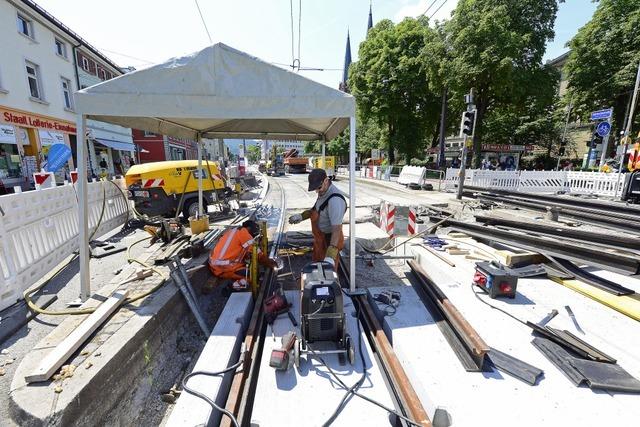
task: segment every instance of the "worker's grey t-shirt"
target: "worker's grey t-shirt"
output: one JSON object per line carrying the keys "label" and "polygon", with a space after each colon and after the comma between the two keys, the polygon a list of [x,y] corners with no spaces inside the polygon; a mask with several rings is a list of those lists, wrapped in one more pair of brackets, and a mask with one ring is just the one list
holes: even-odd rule
{"label": "worker's grey t-shirt", "polygon": [[[343,219],[347,206],[345,201],[338,196],[331,198],[323,211],[319,212],[319,228],[324,233],[330,233],[332,230],[332,226],[342,224]],[[314,204],[315,209],[319,209],[322,204],[333,194],[337,193],[342,195],[346,199],[347,195],[338,189],[335,185],[331,184],[326,193],[317,199],[315,206]]]}

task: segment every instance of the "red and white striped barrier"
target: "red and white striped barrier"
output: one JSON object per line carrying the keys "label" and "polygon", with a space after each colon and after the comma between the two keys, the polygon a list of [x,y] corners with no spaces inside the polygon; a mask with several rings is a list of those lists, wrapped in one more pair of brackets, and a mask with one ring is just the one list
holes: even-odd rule
{"label": "red and white striped barrier", "polygon": [[159,187],[164,185],[164,180],[162,179],[143,179],[142,182],[144,188],[150,188]]}
{"label": "red and white striped barrier", "polygon": [[395,219],[395,215],[396,209],[394,205],[386,201],[382,201],[380,207],[380,228],[384,231],[390,236],[394,236]]}
{"label": "red and white striped barrier", "polygon": [[416,220],[417,216],[415,207],[411,206],[410,208],[409,206],[408,221],[407,229],[409,237],[410,236],[416,234]]}
{"label": "red and white striped barrier", "polygon": [[33,173],[34,181],[36,189],[47,188],[55,188],[56,186],[55,174],[52,172],[43,172],[45,171],[37,173]]}

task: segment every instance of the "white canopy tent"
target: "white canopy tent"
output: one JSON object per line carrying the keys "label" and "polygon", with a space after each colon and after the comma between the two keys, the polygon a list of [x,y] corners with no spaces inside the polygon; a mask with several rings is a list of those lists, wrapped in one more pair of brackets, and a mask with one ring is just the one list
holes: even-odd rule
{"label": "white canopy tent", "polygon": [[[87,118],[170,136],[198,141],[198,158],[201,163],[201,138],[242,138],[329,141],[350,125],[350,278],[352,290],[355,285],[355,99],[350,95],[323,85],[222,44],[218,43],[192,55],[171,59],[164,63],[118,77],[75,93],[76,108],[78,112],[77,136],[85,134]],[[86,162],[78,161],[79,206],[81,296],[83,300],[90,296],[87,188],[87,175]],[[86,144],[78,144],[78,159],[86,158]],[[200,188],[200,209],[202,214],[202,174],[199,174]]]}

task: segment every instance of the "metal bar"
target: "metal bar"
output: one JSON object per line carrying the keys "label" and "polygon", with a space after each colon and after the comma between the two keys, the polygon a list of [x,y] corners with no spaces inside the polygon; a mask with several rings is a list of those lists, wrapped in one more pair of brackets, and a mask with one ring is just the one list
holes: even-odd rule
{"label": "metal bar", "polygon": [[611,293],[618,296],[625,295],[630,295],[636,293],[631,289],[627,288],[600,277],[582,269],[569,261],[564,259],[547,256],[553,263],[556,266],[566,273],[581,280],[586,283],[604,291]]}
{"label": "metal bar", "polygon": [[491,348],[489,354],[489,358],[496,368],[525,382],[531,385],[535,385],[539,377],[543,374],[542,370],[505,353],[501,352],[495,348]]}
{"label": "metal bar", "polygon": [[356,232],[355,219],[356,215],[355,178],[356,148],[356,119],[353,115],[350,119],[350,146],[349,173],[349,232],[350,236],[349,241],[349,278],[350,290],[351,292],[355,291],[356,285],[355,275],[356,273],[356,261],[355,257],[356,253]]}
{"label": "metal bar", "polygon": [[184,297],[186,301],[197,321],[206,339],[210,336],[210,332],[200,312],[196,301],[193,300],[191,295],[185,284],[180,276],[177,265],[174,269],[172,265],[172,270],[170,273],[170,275],[176,285]]}
{"label": "metal bar", "polygon": [[[420,425],[426,427],[433,426],[422,404],[405,371],[397,357],[382,327],[378,321],[368,300],[365,294],[351,297],[361,308],[364,325],[370,336],[373,349],[378,355],[385,371],[403,407],[407,412],[408,417]],[[345,279],[347,271],[344,264],[344,260],[340,257],[341,271]]]}
{"label": "metal bar", "polygon": [[606,234],[581,230],[535,222],[518,221],[504,218],[480,215],[475,215],[476,221],[489,225],[502,225],[523,230],[527,230],[585,241],[597,243],[605,243],[609,246],[616,246],[631,249],[636,249],[640,248],[640,243],[637,239],[628,237],[624,235]]}
{"label": "metal bar", "polygon": [[449,322],[459,334],[470,351],[472,356],[478,363],[479,367],[482,367],[484,357],[490,348],[457,309],[448,299],[439,287],[431,279],[426,271],[417,263],[413,261],[409,261],[408,263],[413,272],[417,275],[426,291],[436,298],[436,303],[441,307]]}
{"label": "metal bar", "polygon": [[90,268],[89,233],[88,224],[89,220],[88,199],[87,153],[86,126],[86,119],[84,115],[80,113],[77,118],[77,130],[78,188],[79,213],[78,214],[79,232],[78,243],[79,241],[80,283],[80,300],[85,301],[89,298],[91,293],[90,278]]}
{"label": "metal bar", "polygon": [[575,244],[570,244],[566,241],[555,240],[519,233],[515,233],[499,229],[447,219],[444,223],[459,231],[481,238],[511,245],[537,253],[553,256],[604,268],[624,274],[640,274],[640,260],[636,257],[632,257],[617,253],[616,254]]}

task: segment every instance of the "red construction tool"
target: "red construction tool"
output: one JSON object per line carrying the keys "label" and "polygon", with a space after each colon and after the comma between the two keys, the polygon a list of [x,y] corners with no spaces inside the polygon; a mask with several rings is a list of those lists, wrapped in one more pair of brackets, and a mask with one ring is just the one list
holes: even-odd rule
{"label": "red construction tool", "polygon": [[269,365],[277,370],[282,370],[286,371],[289,367],[290,353],[296,343],[297,337],[294,331],[290,331],[282,337],[282,348],[272,350]]}
{"label": "red construction tool", "polygon": [[290,311],[291,304],[287,300],[285,294],[280,286],[273,294],[265,300],[264,305],[265,320],[266,320],[268,324],[272,324],[279,315],[282,314],[287,313],[293,325],[297,326],[295,319]]}

